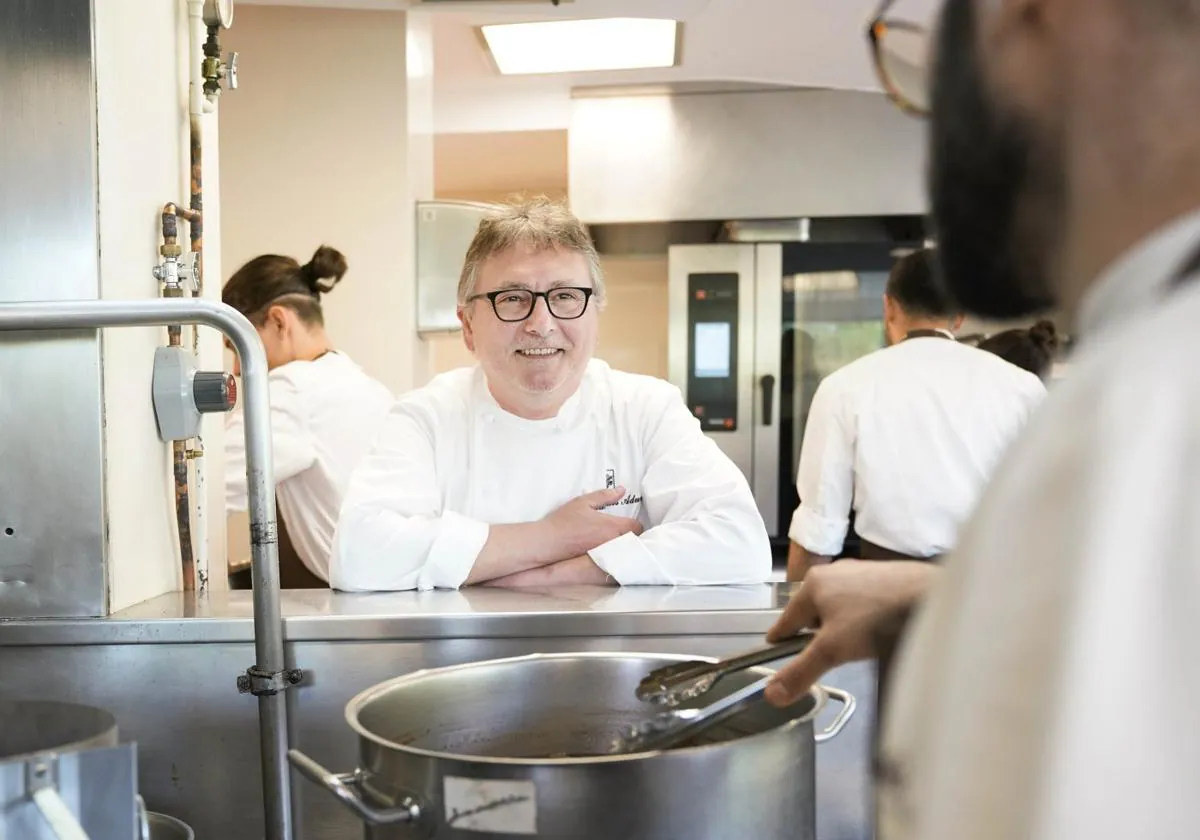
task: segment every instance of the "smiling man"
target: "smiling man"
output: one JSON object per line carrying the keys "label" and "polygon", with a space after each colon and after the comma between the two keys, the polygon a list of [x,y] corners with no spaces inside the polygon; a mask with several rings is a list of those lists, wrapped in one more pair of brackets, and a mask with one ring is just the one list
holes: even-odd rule
{"label": "smiling man", "polygon": [[449,588],[486,583],[508,586],[571,584],[671,585],[760,583],[768,579],[772,565],[766,531],[744,475],[703,433],[675,387],[658,379],[619,372],[593,357],[605,293],[598,255],[583,225],[562,205],[541,199],[499,208],[482,221],[467,253],[457,293],[465,343],[479,365],[446,373],[398,400],[372,453],[352,476],[336,534],[330,577],[333,588],[357,591]]}

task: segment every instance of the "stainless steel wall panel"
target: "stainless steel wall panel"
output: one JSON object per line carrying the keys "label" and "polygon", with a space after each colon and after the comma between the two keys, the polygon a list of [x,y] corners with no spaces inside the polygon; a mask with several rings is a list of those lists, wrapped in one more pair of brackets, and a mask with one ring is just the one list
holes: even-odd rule
{"label": "stainless steel wall panel", "polygon": [[[48,334],[10,333],[0,337],[0,617],[98,616],[105,613],[102,384],[98,333],[91,330]],[[8,0],[0,4],[0,221],[0,302],[95,298],[99,296],[96,178],[96,107],[91,0]]]}

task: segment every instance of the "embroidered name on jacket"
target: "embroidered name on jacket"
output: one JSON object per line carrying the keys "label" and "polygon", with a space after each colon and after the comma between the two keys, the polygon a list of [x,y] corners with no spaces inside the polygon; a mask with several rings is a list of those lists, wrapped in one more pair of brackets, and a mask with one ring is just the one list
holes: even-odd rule
{"label": "embroidered name on jacket", "polygon": [[630,493],[619,501],[605,505],[600,508],[601,510],[613,507],[635,504],[640,504],[643,500],[643,496]]}

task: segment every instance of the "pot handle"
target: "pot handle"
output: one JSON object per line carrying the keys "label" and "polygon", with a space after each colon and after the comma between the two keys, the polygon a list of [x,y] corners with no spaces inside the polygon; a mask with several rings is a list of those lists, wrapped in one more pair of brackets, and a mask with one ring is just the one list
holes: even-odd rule
{"label": "pot handle", "polygon": [[88,836],[55,787],[46,786],[33,793],[32,799],[54,835],[59,840],[89,840]]}
{"label": "pot handle", "polygon": [[290,749],[287,754],[289,762],[307,779],[324,788],[350,810],[367,823],[377,825],[405,822],[414,823],[422,816],[420,806],[412,797],[405,797],[398,806],[381,808],[370,805],[364,799],[361,788],[363,777],[361,770],[345,774],[334,774],[297,749]]}
{"label": "pot handle", "polygon": [[814,739],[817,744],[823,743],[837,736],[853,716],[856,709],[856,698],[848,692],[834,687],[821,686],[825,693],[833,700],[840,702],[843,707],[834,720],[827,728],[816,734]]}

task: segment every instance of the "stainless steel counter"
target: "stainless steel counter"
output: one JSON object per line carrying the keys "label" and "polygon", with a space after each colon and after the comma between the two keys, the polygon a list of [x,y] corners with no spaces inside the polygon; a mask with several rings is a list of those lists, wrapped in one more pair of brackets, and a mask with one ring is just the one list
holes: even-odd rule
{"label": "stainless steel counter", "polygon": [[[565,636],[685,635],[714,633],[714,621],[719,633],[764,633],[791,592],[789,584],[766,584],[751,586],[713,587],[568,587],[549,590],[520,590],[473,588],[455,591],[350,594],[321,590],[288,590],[281,594],[286,639],[295,642],[374,638],[398,641],[479,637],[561,638]],[[0,620],[0,645],[244,642],[253,640],[251,592],[238,591],[208,595],[198,599],[187,593],[166,594],[102,619],[59,620]]]}
{"label": "stainless steel counter", "polygon": [[[330,768],[346,772],[356,766],[356,741],[343,719],[344,705],[362,689],[413,670],[540,652],[627,651],[723,656],[757,645],[791,592],[786,583],[744,587],[614,588],[587,587],[515,591],[493,589],[356,595],[311,590],[282,593],[287,665],[305,670],[304,684],[287,693],[293,743]],[[150,808],[175,815],[192,824],[198,837],[250,840],[263,836],[256,700],[236,692],[235,678],[254,662],[250,592],[232,592],[198,599],[180,594],[162,596],[103,619],[0,621],[0,693],[28,699],[51,698],[100,706],[116,715],[123,739],[138,742],[139,782]],[[818,748],[818,836],[824,840],[868,840],[870,836],[867,744],[873,721],[873,668],[867,664],[839,668],[823,681],[857,694],[860,710],[840,736]],[[330,840],[362,836],[360,826],[330,798],[308,784],[296,783],[297,840]]]}

